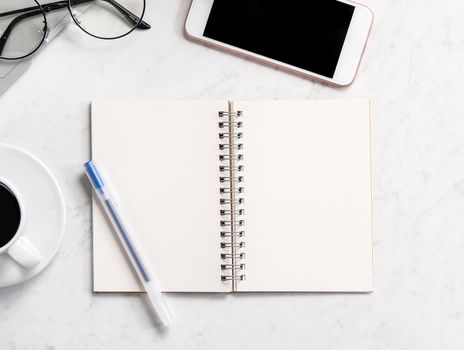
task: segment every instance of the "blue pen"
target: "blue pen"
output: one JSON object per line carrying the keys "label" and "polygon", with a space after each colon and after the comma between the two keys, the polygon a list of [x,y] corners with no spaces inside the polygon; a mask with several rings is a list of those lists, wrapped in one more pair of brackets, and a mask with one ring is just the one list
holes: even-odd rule
{"label": "blue pen", "polygon": [[117,209],[111,196],[94,162],[90,161],[84,164],[86,173],[95,191],[121,242],[136,272],[146,291],[150,301],[162,324],[166,327],[172,323],[173,319],[169,308],[165,301],[157,284],[153,279],[151,274],[138,249],[132,237],[123,222],[123,220]]}

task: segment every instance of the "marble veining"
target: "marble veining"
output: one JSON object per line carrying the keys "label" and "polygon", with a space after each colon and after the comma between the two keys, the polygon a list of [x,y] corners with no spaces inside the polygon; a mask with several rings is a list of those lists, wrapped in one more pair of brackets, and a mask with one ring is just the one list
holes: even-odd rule
{"label": "marble veining", "polygon": [[[60,180],[67,202],[68,222],[63,244],[57,257],[43,273],[25,284],[0,290],[0,349],[246,349],[463,349],[462,326],[464,322],[464,149],[464,106],[462,99],[464,68],[464,2],[457,0],[440,1],[398,0],[392,1],[364,0],[376,12],[375,24],[358,77],[353,86],[343,89],[334,89],[240,58],[190,42],[183,37],[183,24],[189,5],[188,0],[148,1],[147,21],[153,25],[150,31],[136,33],[117,42],[102,42],[86,36],[72,25],[45,48],[25,75],[0,98],[0,141],[14,144],[32,151],[49,165]],[[177,325],[168,334],[154,330],[142,299],[135,295],[95,295],[91,293],[91,244],[90,189],[82,179],[82,165],[89,157],[89,103],[93,97],[146,96],[161,99],[244,99],[371,98],[372,104],[375,293],[371,294],[337,295],[315,294],[255,295],[168,295],[177,315]]]}

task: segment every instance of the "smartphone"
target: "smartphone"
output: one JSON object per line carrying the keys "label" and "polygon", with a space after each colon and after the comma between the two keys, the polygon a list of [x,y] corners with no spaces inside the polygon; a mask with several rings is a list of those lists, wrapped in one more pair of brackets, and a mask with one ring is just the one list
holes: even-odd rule
{"label": "smartphone", "polygon": [[208,45],[214,46],[314,79],[338,86],[348,86],[354,81],[365,47],[373,21],[373,15],[370,9],[365,6],[346,0],[193,0],[186,21],[185,28],[187,35]]}

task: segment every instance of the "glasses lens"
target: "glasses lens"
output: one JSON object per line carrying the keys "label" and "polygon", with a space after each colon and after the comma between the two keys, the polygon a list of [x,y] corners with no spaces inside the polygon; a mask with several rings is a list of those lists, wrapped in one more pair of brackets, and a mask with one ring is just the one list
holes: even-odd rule
{"label": "glasses lens", "polygon": [[81,29],[93,36],[104,39],[113,39],[121,37],[131,32],[140,24],[145,8],[145,0],[69,0],[71,12],[74,19]]}
{"label": "glasses lens", "polygon": [[0,58],[7,59],[17,59],[22,58],[34,52],[40,46],[44,39],[45,33],[45,14],[36,1],[32,0],[0,0]]}

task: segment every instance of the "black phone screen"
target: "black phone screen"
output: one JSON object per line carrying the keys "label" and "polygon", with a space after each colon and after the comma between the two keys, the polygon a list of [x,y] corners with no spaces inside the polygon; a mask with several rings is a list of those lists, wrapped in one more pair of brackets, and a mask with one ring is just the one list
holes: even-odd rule
{"label": "black phone screen", "polygon": [[203,35],[209,38],[313,72],[333,79],[333,77],[354,11],[354,6],[333,0],[215,0],[212,7]]}

